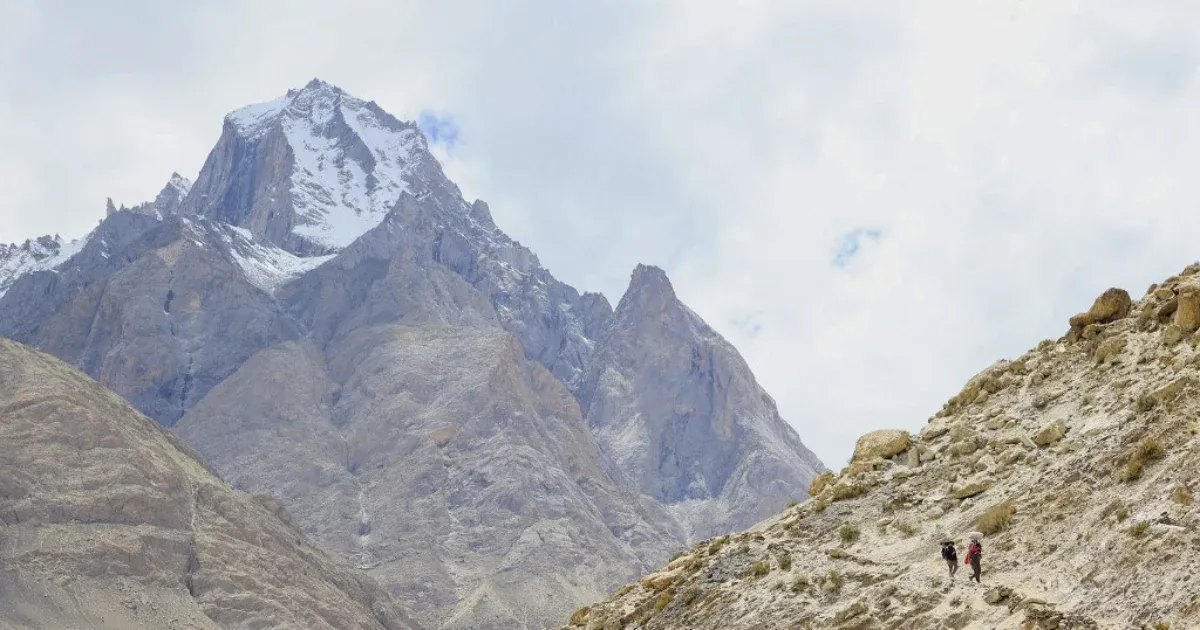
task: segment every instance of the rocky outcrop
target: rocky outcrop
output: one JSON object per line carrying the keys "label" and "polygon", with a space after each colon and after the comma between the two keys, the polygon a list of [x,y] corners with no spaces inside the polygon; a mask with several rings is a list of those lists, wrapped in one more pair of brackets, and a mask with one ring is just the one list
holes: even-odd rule
{"label": "rocky outcrop", "polygon": [[889,458],[904,452],[908,450],[911,442],[909,434],[905,431],[890,429],[884,429],[871,432],[860,437],[857,442],[851,462],[867,461],[877,458]]}
{"label": "rocky outcrop", "polygon": [[1132,305],[1131,299],[1127,291],[1117,288],[1110,288],[1098,297],[1088,311],[1072,317],[1069,324],[1073,327],[1082,327],[1098,323],[1108,323],[1125,317],[1129,315]]}
{"label": "rocky outcrop", "polygon": [[[808,501],[774,515],[742,533],[700,541],[682,555],[604,600],[576,610],[563,629],[659,629],[734,630],[755,628],[964,629],[1195,627],[1200,616],[1200,592],[1189,554],[1171,552],[1191,548],[1200,517],[1191,499],[1200,480],[1199,399],[1200,353],[1189,344],[1163,345],[1154,321],[1118,316],[1124,309],[1100,309],[1090,325],[1109,320],[1090,336],[1071,334],[982,371],[910,441],[908,458],[858,458],[843,470],[820,477]],[[941,540],[958,541],[960,563],[967,533],[983,532],[982,587],[968,582],[969,568],[951,577],[936,551]],[[1200,267],[1196,264],[1152,291],[1130,310],[1153,315]],[[1114,338],[1121,349],[1098,364],[1092,352]],[[860,444],[883,443],[871,433]]]}
{"label": "rocky outcrop", "polygon": [[312,544],[289,522],[285,510],[273,498],[238,493],[212,474],[176,440],[115,395],[56,359],[0,338],[0,594],[0,627],[18,629],[83,627],[379,629],[400,630],[417,628],[399,603],[367,577]]}
{"label": "rocky outcrop", "polygon": [[643,265],[634,270],[629,287],[598,341],[593,361],[579,396],[588,422],[615,470],[649,496],[672,509],[694,540],[750,524],[805,496],[809,482],[825,468],[780,417],[771,398],[761,389],[737,351],[679,300],[663,270]]}

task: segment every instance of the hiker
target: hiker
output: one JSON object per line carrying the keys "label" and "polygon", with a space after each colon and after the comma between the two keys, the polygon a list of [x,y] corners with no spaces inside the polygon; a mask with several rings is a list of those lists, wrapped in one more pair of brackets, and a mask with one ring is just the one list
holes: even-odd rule
{"label": "hiker", "polygon": [[974,574],[968,579],[972,579],[980,584],[982,546],[978,539],[973,539],[969,547],[965,563],[971,565]]}
{"label": "hiker", "polygon": [[958,569],[956,549],[952,541],[943,541],[941,544],[941,552],[942,558],[948,563],[950,577],[954,577]]}

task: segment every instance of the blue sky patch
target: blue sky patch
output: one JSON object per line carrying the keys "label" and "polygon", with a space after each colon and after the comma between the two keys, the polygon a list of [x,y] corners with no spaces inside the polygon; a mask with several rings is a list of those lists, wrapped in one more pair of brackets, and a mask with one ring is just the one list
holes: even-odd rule
{"label": "blue sky patch", "polygon": [[834,256],[833,265],[838,268],[845,268],[850,262],[861,250],[865,238],[877,242],[882,236],[882,230],[871,228],[856,228],[843,236]]}
{"label": "blue sky patch", "polygon": [[440,145],[449,150],[453,149],[459,138],[459,127],[452,116],[445,116],[426,109],[419,114],[417,122],[419,128],[425,135],[431,144]]}

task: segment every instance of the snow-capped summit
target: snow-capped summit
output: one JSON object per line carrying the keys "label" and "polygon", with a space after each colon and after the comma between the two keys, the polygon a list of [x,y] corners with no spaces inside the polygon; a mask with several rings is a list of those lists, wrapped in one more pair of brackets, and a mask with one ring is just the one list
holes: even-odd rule
{"label": "snow-capped summit", "polygon": [[417,195],[423,188],[423,171],[438,167],[415,123],[402,122],[372,103],[353,96],[316,78],[301,89],[292,89],[280,98],[238,109],[225,116],[223,135],[205,163],[194,188],[183,206],[184,212],[198,214],[248,229],[257,237],[302,255],[321,254],[342,249],[381,221],[405,190]]}
{"label": "snow-capped summit", "polygon": [[64,263],[81,250],[86,243],[86,239],[78,239],[68,242],[57,235],[26,240],[21,244],[0,245],[0,296],[2,296],[17,279],[26,274],[34,271],[52,269]]}

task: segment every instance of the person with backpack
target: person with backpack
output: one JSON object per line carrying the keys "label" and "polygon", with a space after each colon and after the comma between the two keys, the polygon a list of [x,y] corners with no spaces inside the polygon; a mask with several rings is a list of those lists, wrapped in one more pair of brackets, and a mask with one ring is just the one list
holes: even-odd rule
{"label": "person with backpack", "polygon": [[958,569],[956,549],[952,541],[943,541],[941,544],[941,556],[948,563],[950,577],[953,578]]}
{"label": "person with backpack", "polygon": [[982,547],[979,539],[973,539],[968,550],[965,564],[970,564],[974,574],[968,579],[972,579],[980,584]]}

